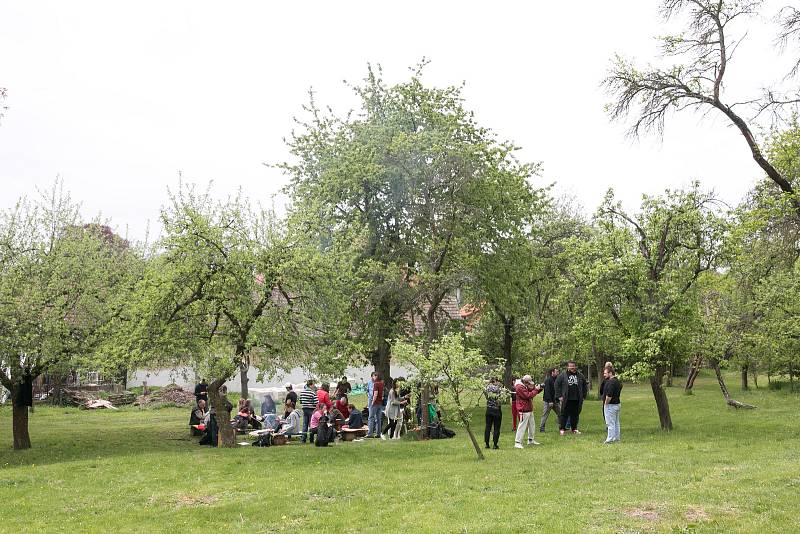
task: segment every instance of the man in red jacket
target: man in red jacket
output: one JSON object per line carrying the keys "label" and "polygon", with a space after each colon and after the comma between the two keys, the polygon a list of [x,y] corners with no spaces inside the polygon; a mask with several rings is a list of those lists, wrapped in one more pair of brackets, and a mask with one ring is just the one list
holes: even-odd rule
{"label": "man in red jacket", "polygon": [[533,416],[533,399],[537,394],[541,392],[541,388],[534,384],[531,375],[525,375],[522,379],[521,383],[515,386],[517,412],[519,412],[520,420],[517,427],[515,442],[515,448],[523,449],[522,439],[527,428],[529,445],[539,445],[540,443],[535,440],[535,422]]}

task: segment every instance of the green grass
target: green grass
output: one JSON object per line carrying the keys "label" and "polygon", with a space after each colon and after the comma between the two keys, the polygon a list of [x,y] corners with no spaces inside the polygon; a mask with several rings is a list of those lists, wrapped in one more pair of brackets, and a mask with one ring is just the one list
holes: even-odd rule
{"label": "green grass", "polygon": [[[668,434],[658,431],[654,405],[648,388],[627,384],[623,392],[622,444],[601,446],[605,434],[598,401],[586,402],[581,420],[584,435],[559,437],[552,419],[545,434],[537,436],[543,446],[514,451],[509,415],[506,411],[500,451],[487,451],[487,461],[478,462],[462,428],[453,440],[343,443],[326,449],[296,445],[261,449],[252,447],[223,450],[197,446],[185,430],[189,414],[180,409],[99,411],[37,407],[31,421],[32,451],[10,451],[10,407],[0,408],[3,448],[0,452],[0,532],[180,532],[189,531],[298,532],[421,532],[800,532],[800,438],[797,412],[798,396],[779,391],[735,392],[738,399],[758,405],[758,410],[738,412],[725,407],[716,384],[703,375],[689,397],[678,387],[668,390],[676,429]],[[480,434],[483,426],[480,410],[475,419]]]}

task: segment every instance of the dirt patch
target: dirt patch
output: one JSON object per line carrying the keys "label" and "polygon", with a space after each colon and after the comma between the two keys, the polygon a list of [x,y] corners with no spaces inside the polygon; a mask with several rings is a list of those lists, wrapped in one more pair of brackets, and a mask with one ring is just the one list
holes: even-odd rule
{"label": "dirt patch", "polygon": [[633,518],[639,519],[643,519],[649,521],[657,521],[661,518],[658,512],[653,510],[639,509],[631,509],[633,510],[626,511],[625,514]]}
{"label": "dirt patch", "polygon": [[704,510],[700,508],[690,508],[685,512],[684,516],[686,520],[693,523],[706,521],[710,519],[709,514]]}
{"label": "dirt patch", "polygon": [[215,503],[219,499],[215,496],[211,495],[196,495],[182,494],[170,499],[171,504],[176,508],[190,507],[209,506]]}

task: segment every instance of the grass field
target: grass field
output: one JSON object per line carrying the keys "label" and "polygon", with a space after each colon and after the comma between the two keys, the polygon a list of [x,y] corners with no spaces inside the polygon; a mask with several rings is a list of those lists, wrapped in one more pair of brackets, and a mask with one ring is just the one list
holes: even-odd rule
{"label": "grass field", "polygon": [[[763,390],[736,394],[739,399],[758,405],[758,410],[738,412],[725,407],[715,382],[705,375],[699,379],[693,396],[683,396],[681,387],[668,390],[676,429],[670,434],[661,433],[649,389],[628,384],[623,391],[622,444],[601,446],[605,434],[598,401],[586,402],[581,419],[583,435],[559,437],[552,419],[539,447],[515,451],[507,411],[500,451],[487,451],[487,460],[479,463],[462,429],[454,439],[426,442],[373,440],[324,448],[296,445],[267,448],[213,449],[196,445],[186,430],[188,412],[180,409],[100,411],[38,407],[31,419],[32,451],[10,451],[10,407],[0,408],[0,532],[224,532],[234,530],[245,532],[516,532],[800,532],[800,431],[797,395]],[[480,410],[475,419],[481,433],[483,424]]]}

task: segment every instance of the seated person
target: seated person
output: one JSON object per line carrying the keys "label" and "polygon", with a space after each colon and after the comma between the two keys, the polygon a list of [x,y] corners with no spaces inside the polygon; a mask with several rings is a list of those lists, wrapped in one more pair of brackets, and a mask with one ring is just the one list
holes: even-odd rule
{"label": "seated person", "polygon": [[267,414],[276,414],[277,412],[276,405],[274,400],[271,394],[266,394],[263,399],[261,406],[261,415],[263,416]]}
{"label": "seated person", "polygon": [[249,416],[248,418],[248,422],[252,428],[257,430],[262,428],[262,418],[256,414],[252,406],[252,401],[246,398],[244,407]]}
{"label": "seated person", "polygon": [[343,415],[338,409],[334,407],[328,415],[328,419],[330,423],[336,431],[340,431],[345,421],[345,419]]}
{"label": "seated person", "polygon": [[329,446],[327,445],[334,442],[336,435],[336,429],[335,429],[328,413],[323,412],[318,421],[318,425],[316,429],[316,440],[314,441],[314,445],[320,447]]}
{"label": "seated person", "polygon": [[299,413],[299,411],[294,409],[292,403],[288,402],[286,404],[287,408],[291,410],[287,417],[283,421],[277,433],[284,436],[299,435],[302,433],[302,418]]}
{"label": "seated person", "polygon": [[203,431],[195,426],[203,424],[206,418],[206,401],[201,398],[197,403],[191,414],[189,423],[192,436],[199,436],[203,434]]}
{"label": "seated person", "polygon": [[310,442],[313,443],[316,435],[319,424],[319,420],[323,415],[327,415],[327,407],[325,404],[318,402],[315,410],[312,415],[309,426],[309,432]]}
{"label": "seated person", "polygon": [[347,395],[342,394],[335,404],[335,408],[339,411],[344,419],[347,419],[349,416],[349,408],[348,399]]}
{"label": "seated person", "polygon": [[344,427],[355,429],[359,429],[363,428],[364,424],[362,414],[353,404],[349,404],[349,416],[344,425]]}

